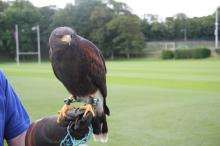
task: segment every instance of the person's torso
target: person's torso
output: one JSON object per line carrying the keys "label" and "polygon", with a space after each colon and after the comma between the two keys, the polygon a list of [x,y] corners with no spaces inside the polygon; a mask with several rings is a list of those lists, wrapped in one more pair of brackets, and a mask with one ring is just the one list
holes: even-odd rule
{"label": "person's torso", "polygon": [[2,88],[0,88],[0,146],[3,146],[4,144],[4,140],[3,142],[4,137],[5,123],[5,101],[4,94],[2,94],[3,90],[2,92]]}

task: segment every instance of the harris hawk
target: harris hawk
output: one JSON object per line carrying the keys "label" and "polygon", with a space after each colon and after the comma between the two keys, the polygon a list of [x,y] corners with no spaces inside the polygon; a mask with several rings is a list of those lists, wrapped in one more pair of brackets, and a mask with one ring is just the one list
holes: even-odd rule
{"label": "harris hawk", "polygon": [[[55,76],[61,81],[73,98],[77,101],[85,103],[85,105],[79,108],[86,110],[85,114],[90,111],[94,117],[92,121],[93,132],[94,136],[94,140],[104,142],[104,143],[108,141],[108,127],[106,117],[106,115],[111,115],[106,103],[107,92],[106,81],[106,68],[104,59],[102,54],[98,48],[94,44],[88,40],[76,34],[76,33],[72,28],[68,27],[58,27],[52,31],[49,40],[50,49],[49,52],[49,56]],[[58,124],[60,118],[66,115],[65,113],[69,105],[65,104],[59,113],[57,120]],[[93,98],[99,99],[95,108],[91,102],[92,97]]]}

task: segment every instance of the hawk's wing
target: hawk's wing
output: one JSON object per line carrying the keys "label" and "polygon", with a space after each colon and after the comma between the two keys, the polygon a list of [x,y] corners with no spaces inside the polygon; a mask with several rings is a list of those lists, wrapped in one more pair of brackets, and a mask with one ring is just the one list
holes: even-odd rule
{"label": "hawk's wing", "polygon": [[102,54],[98,48],[91,42],[81,37],[80,36],[80,41],[79,46],[82,50],[85,55],[87,61],[88,69],[88,76],[94,84],[101,92],[104,98],[105,97],[107,96],[106,79],[106,68],[104,58]]}

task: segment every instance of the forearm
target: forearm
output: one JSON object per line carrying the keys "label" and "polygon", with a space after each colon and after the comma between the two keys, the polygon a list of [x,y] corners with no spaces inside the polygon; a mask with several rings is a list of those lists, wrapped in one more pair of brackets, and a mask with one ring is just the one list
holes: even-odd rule
{"label": "forearm", "polygon": [[25,146],[25,136],[27,131],[24,131],[23,133],[16,137],[12,139],[7,141],[8,145],[9,146]]}
{"label": "forearm", "polygon": [[[88,114],[85,119],[81,119],[84,112],[85,111],[79,111],[74,109],[67,112],[68,117],[67,115],[66,119],[67,118],[70,120],[62,119],[60,125],[56,123],[56,116],[52,116],[44,118],[40,120],[33,122],[27,132],[25,140],[25,146],[60,146],[60,143],[65,136],[67,131],[66,127],[70,121],[69,120],[73,121],[74,123],[72,127],[71,128],[71,135],[72,135],[77,139],[82,139],[88,131],[88,126],[90,125],[92,118],[92,113]],[[65,127],[61,127],[61,125],[63,126]]]}
{"label": "forearm", "polygon": [[37,121],[33,122],[27,132],[25,142],[25,146],[59,146],[61,140],[64,136],[66,132],[66,128],[59,126],[56,122],[56,117],[54,116],[50,117],[47,117]]}

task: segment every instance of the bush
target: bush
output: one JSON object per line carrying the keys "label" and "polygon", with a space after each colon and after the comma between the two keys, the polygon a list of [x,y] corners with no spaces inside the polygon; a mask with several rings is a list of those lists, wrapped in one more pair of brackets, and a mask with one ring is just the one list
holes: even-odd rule
{"label": "bush", "polygon": [[177,59],[186,59],[191,58],[191,51],[188,49],[177,49],[179,50],[175,50],[174,54],[174,58]]}
{"label": "bush", "polygon": [[177,59],[187,59],[194,58],[192,59],[206,58],[210,56],[211,52],[208,48],[196,48],[192,49],[179,49],[174,52],[174,58]]}
{"label": "bush", "polygon": [[162,59],[170,59],[174,58],[174,54],[173,51],[169,50],[163,50],[161,55]]}
{"label": "bush", "polygon": [[218,55],[220,55],[220,48],[218,48],[216,49],[215,50]]}
{"label": "bush", "polygon": [[196,49],[191,49],[191,52],[192,58],[198,59],[201,58],[206,58],[210,56],[211,52],[208,48],[194,48]]}

